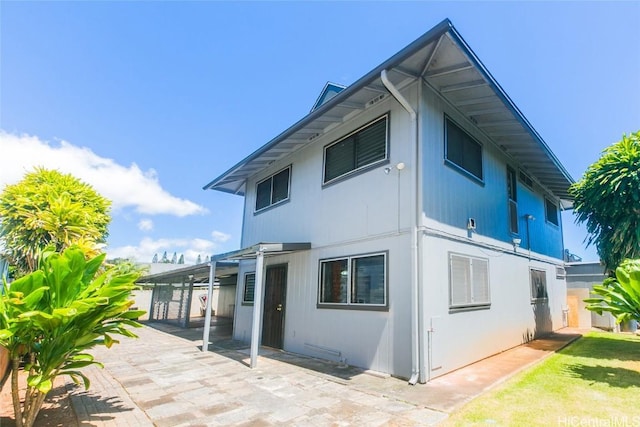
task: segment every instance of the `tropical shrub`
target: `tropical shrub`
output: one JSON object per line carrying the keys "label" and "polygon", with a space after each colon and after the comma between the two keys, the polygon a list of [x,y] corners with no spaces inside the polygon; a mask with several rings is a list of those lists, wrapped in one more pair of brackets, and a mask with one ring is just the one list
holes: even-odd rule
{"label": "tropical shrub", "polygon": [[588,303],[586,308],[599,314],[605,312],[609,312],[616,318],[618,323],[625,322],[631,320],[640,321],[640,259],[627,259],[615,270],[615,277],[610,277],[605,280],[602,285],[594,285],[593,294],[600,296],[584,300]]}
{"label": "tropical shrub", "polygon": [[[11,366],[12,399],[17,427],[32,426],[47,394],[52,388],[54,379],[60,375],[68,375],[77,383],[83,383],[87,389],[91,382],[79,369],[94,364],[102,366],[87,350],[97,345],[111,346],[118,342],[112,335],[137,337],[125,327],[141,327],[135,320],[145,311],[128,310],[133,303],[129,298],[139,274],[135,272],[123,272],[114,267],[103,268],[104,254],[87,259],[84,251],[79,246],[72,246],[61,252],[56,252],[54,248],[45,249],[39,257],[39,269],[5,285],[4,293],[0,297],[0,345],[9,351]],[[25,357],[29,360],[23,368],[28,372],[27,387],[22,403],[18,388],[19,363]]]}
{"label": "tropical shrub", "polygon": [[640,257],[640,131],[623,136],[622,140],[605,149],[600,159],[589,167],[581,179],[569,188],[575,200],[573,208],[577,223],[585,223],[589,236],[586,243],[596,245],[598,253],[608,272],[613,272],[623,259]]}
{"label": "tropical shrub", "polygon": [[18,276],[34,271],[38,265],[37,256],[42,249],[50,245],[54,246],[58,252],[72,245],[79,245],[88,256],[96,256],[99,252],[97,244],[104,243],[108,233],[107,227],[110,221],[109,209],[111,202],[99,194],[89,185],[69,174],[63,174],[57,171],[37,168],[33,172],[27,173],[21,181],[15,184],[6,186],[0,195],[0,247],[4,247],[5,255],[10,261]]}

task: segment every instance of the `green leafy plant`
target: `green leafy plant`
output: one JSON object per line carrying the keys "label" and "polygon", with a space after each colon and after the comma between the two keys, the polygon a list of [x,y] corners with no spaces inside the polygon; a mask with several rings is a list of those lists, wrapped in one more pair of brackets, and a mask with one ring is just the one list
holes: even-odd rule
{"label": "green leafy plant", "polygon": [[97,244],[103,243],[108,235],[107,228],[110,221],[109,211],[110,201],[101,196],[89,185],[69,174],[63,174],[57,171],[37,168],[15,184],[6,186],[0,196],[0,242],[4,247],[7,257],[16,270],[18,276],[34,271],[38,265],[38,255],[40,250],[51,245],[59,252],[72,245],[78,245],[90,256],[99,254]]}
{"label": "green leafy plant", "polygon": [[640,321],[640,259],[627,259],[615,270],[615,277],[606,278],[602,285],[598,285],[594,286],[593,293],[599,297],[585,299],[587,309],[598,313],[609,312],[616,318],[618,323],[633,320]]}
{"label": "green leafy plant", "polygon": [[[87,259],[84,251],[78,246],[72,246],[60,253],[53,248],[44,249],[40,257],[39,269],[10,283],[4,283],[5,291],[0,297],[0,345],[9,351],[12,372],[11,377],[13,405],[17,427],[32,426],[47,394],[51,389],[55,378],[60,375],[68,375],[77,383],[83,383],[87,389],[91,382],[79,369],[93,364],[100,365],[87,350],[97,345],[111,346],[118,342],[112,335],[137,337],[125,327],[141,327],[135,320],[145,311],[128,310],[133,303],[130,297],[140,273],[134,272],[124,272],[114,267],[103,269],[104,254]],[[25,356],[29,358],[24,368],[28,372],[26,393],[22,402],[19,395],[18,380],[20,362]]]}
{"label": "green leafy plant", "polygon": [[640,258],[640,131],[627,135],[623,135],[623,139],[604,150],[600,159],[589,167],[581,179],[569,188],[575,200],[574,209],[577,223],[585,223],[589,236],[586,243],[596,245],[597,251],[607,270],[612,273],[624,258]]}

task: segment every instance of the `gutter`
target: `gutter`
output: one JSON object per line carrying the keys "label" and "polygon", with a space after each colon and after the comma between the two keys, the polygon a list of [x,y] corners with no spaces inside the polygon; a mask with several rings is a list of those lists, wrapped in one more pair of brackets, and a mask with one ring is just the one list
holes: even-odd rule
{"label": "gutter", "polygon": [[382,69],[380,76],[381,80],[384,86],[409,114],[411,121],[411,133],[414,139],[415,149],[412,153],[413,177],[411,181],[411,258],[411,339],[412,369],[411,376],[408,382],[411,385],[415,385],[419,381],[424,382],[424,372],[420,372],[421,360],[425,360],[421,343],[423,329],[420,321],[422,306],[420,299],[419,285],[418,230],[419,222],[418,209],[418,195],[419,182],[418,165],[419,159],[418,155],[419,147],[417,119],[417,113],[406,99],[391,82],[387,75],[387,69]]}

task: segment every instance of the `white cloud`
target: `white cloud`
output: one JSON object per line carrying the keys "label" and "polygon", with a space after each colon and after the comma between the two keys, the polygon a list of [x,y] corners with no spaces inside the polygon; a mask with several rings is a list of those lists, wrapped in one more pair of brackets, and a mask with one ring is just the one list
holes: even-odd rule
{"label": "white cloud", "polygon": [[138,222],[138,228],[142,231],[149,231],[153,230],[154,225],[152,220],[148,219],[143,219]]}
{"label": "white cloud", "polygon": [[228,241],[231,237],[231,235],[220,231],[213,231],[211,234],[214,241],[214,242],[218,242],[223,243]]}
{"label": "white cloud", "polygon": [[108,258],[126,258],[145,263],[150,263],[156,253],[160,259],[165,251],[170,259],[174,251],[179,255],[184,254],[185,264],[194,264],[199,254],[204,259],[216,252],[218,245],[212,241],[198,238],[190,239],[171,239],[163,238],[157,239],[143,238],[138,245],[130,245],[118,247],[108,247],[106,250]]}
{"label": "white cloud", "polygon": [[127,167],[117,163],[112,159],[101,157],[88,148],[76,146],[68,142],[51,143],[30,135],[16,135],[0,130],[0,150],[3,158],[11,161],[4,161],[0,170],[0,187],[20,181],[26,172],[32,171],[34,167],[40,166],[50,169],[56,169],[64,173],[70,173],[93,186],[99,193],[112,201],[114,210],[125,207],[133,207],[138,213],[150,215],[167,214],[183,217],[189,215],[206,213],[207,209],[191,201],[174,196],[162,188],[153,169],[143,171],[134,163]]}

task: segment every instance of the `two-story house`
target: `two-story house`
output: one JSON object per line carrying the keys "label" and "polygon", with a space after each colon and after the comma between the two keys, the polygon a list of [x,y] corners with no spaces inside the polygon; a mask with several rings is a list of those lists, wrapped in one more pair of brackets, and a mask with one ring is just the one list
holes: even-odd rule
{"label": "two-story house", "polygon": [[552,152],[447,19],[348,87],[328,84],[310,113],[204,187],[245,197],[241,250],[213,259],[240,259],[233,338],[252,342],[252,362],[258,343],[310,356],[324,358],[422,382],[562,327],[566,308],[562,230],[559,210],[570,206],[569,187],[573,180]]}

